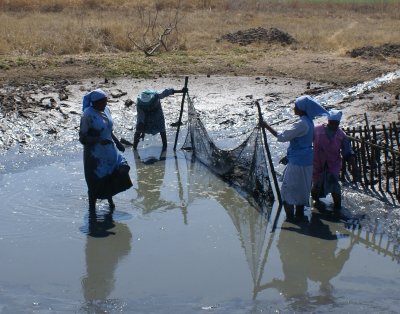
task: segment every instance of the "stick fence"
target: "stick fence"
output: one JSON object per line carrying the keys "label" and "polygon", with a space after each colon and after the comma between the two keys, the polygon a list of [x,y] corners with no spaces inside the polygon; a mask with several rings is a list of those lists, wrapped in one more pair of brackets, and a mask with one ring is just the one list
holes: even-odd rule
{"label": "stick fence", "polygon": [[[374,125],[355,128],[356,127],[344,129],[350,140],[355,154],[357,173],[357,181],[363,186],[368,189],[392,195],[396,202],[400,204],[400,137],[399,124],[393,123],[387,125],[383,125],[378,128]],[[347,173],[346,165],[344,164],[342,170],[341,178],[345,181],[350,179]]]}

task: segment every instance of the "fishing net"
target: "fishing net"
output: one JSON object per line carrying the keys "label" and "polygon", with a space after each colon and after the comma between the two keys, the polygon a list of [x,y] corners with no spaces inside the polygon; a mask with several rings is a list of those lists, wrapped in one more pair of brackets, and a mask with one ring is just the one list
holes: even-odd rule
{"label": "fishing net", "polygon": [[267,143],[264,142],[262,129],[257,125],[246,139],[237,147],[230,150],[219,149],[208,134],[198,114],[190,97],[188,95],[188,132],[184,143],[182,147],[185,151],[190,151],[192,158],[195,158],[204,164],[213,172],[232,185],[255,207],[263,212],[270,213],[274,197],[273,189],[270,178],[274,171],[273,167],[269,167],[265,155],[265,151]]}

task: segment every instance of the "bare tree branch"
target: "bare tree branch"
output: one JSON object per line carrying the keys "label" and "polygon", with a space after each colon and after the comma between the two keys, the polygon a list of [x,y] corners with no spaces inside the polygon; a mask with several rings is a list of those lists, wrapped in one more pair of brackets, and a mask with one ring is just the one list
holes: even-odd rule
{"label": "bare tree branch", "polygon": [[180,6],[181,0],[179,0],[178,5],[175,11],[173,18],[168,22],[166,26],[163,26],[158,22],[160,14],[160,10],[156,7],[153,12],[140,7],[137,12],[142,23],[141,24],[145,26],[142,31],[141,40],[139,41],[136,39],[133,32],[128,33],[128,38],[136,48],[145,53],[146,56],[151,56],[158,52],[161,46],[166,52],[170,50],[168,43],[168,38],[174,31],[178,34],[177,27],[178,29],[178,24],[182,19],[179,14],[180,12]]}

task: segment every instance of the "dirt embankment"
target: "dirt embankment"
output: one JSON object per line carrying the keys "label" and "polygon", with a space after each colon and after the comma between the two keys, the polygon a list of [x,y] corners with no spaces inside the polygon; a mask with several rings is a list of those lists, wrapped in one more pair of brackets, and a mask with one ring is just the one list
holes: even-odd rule
{"label": "dirt embankment", "polygon": [[[225,41],[242,46],[251,46],[251,50],[256,50],[257,58],[249,58],[237,64],[225,61],[224,55],[212,54],[204,56],[200,62],[190,62],[190,54],[184,62],[168,62],[168,57],[158,64],[159,59],[153,58],[146,61],[154,65],[153,76],[184,75],[195,75],[202,74],[231,76],[267,76],[305,80],[309,81],[309,87],[314,83],[322,83],[336,88],[352,86],[358,83],[376,78],[385,73],[396,71],[400,69],[400,45],[392,44],[385,44],[378,47],[372,47],[368,46],[355,49],[342,56],[330,53],[317,52],[309,50],[297,49],[296,44],[297,40],[292,35],[275,28],[265,29],[260,27],[243,30],[223,35],[217,41],[221,42]],[[50,66],[45,61],[32,58],[31,62],[8,67],[0,72],[0,85],[20,86],[16,89],[0,88],[0,103],[2,112],[16,111],[22,116],[33,107],[43,107],[55,105],[47,98],[37,101],[28,95],[34,89],[38,89],[43,86],[52,86],[52,92],[59,93],[59,100],[65,96],[65,86],[78,80],[93,77],[107,77],[106,67],[101,67],[94,63],[91,57],[79,56],[55,57]],[[397,105],[400,91],[400,79],[380,87],[376,92],[384,93],[383,98],[387,104],[385,108]],[[164,75],[156,72],[157,65],[165,67]],[[324,90],[314,90],[310,87],[309,92],[316,95]],[[115,58],[123,58],[123,55],[116,55]],[[46,94],[46,87],[41,91]],[[259,45],[261,42],[268,45]]]}
{"label": "dirt embankment", "polygon": [[[339,86],[351,86],[357,83],[372,79],[386,73],[398,70],[400,66],[400,44],[387,43],[377,47],[366,46],[357,48],[342,54],[306,49],[297,45],[297,40],[293,35],[276,28],[264,28],[260,27],[247,29],[225,34],[215,40],[222,46],[227,42],[234,45],[229,48],[225,47],[217,53],[202,54],[198,55],[186,52],[183,59],[180,54],[166,53],[149,58],[141,59],[134,54],[54,56],[47,58],[33,58],[23,63],[18,61],[8,63],[4,65],[0,59],[0,84],[10,84],[15,85],[36,82],[47,82],[51,80],[76,80],[93,77],[110,77],[110,72],[115,72],[115,67],[120,67],[119,73],[135,73],[141,75],[137,68],[145,68],[146,72],[141,74],[146,76],[195,75],[199,74],[245,76],[275,76],[285,78],[303,79],[318,82],[325,82]],[[235,44],[245,50],[232,52]]]}

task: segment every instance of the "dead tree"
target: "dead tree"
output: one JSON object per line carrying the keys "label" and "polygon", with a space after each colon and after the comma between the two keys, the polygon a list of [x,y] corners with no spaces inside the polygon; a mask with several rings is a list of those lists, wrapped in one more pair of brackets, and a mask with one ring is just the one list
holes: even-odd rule
{"label": "dead tree", "polygon": [[[168,38],[174,31],[178,33],[178,23],[182,20],[179,16],[180,10],[179,11],[180,5],[178,4],[173,17],[164,25],[158,22],[159,18],[160,10],[159,8],[155,7],[154,12],[141,8],[137,11],[139,12],[140,24],[144,26],[140,40],[136,38],[133,32],[128,33],[128,37],[135,47],[141,51],[145,53],[146,56],[151,56],[158,52],[160,48],[164,48],[165,51],[169,51]],[[137,34],[141,32],[138,30]]]}

